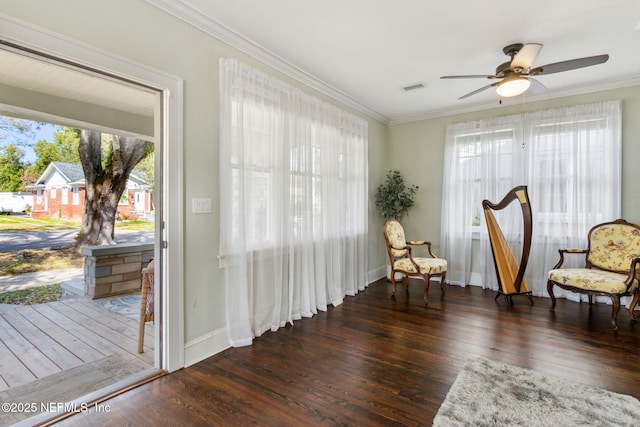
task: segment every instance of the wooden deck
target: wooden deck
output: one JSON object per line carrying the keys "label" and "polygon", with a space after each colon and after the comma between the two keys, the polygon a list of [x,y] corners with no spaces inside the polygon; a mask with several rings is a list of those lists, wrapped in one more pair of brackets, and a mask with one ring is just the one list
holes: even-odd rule
{"label": "wooden deck", "polygon": [[153,368],[154,356],[153,324],[147,323],[145,333],[145,352],[141,354],[137,353],[138,321],[97,306],[95,302],[85,297],[71,297],[57,302],[27,306],[0,306],[0,392],[24,384],[112,355],[117,355],[120,359],[142,371]]}

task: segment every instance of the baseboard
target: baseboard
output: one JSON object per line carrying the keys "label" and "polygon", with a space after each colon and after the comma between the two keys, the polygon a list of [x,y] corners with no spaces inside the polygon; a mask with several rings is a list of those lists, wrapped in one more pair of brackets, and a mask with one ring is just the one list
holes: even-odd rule
{"label": "baseboard", "polygon": [[224,327],[190,341],[185,344],[185,367],[192,365],[218,353],[230,347],[228,339],[227,329]]}
{"label": "baseboard", "polygon": [[384,277],[386,277],[386,265],[384,265],[368,272],[367,276],[368,284],[372,283]]}

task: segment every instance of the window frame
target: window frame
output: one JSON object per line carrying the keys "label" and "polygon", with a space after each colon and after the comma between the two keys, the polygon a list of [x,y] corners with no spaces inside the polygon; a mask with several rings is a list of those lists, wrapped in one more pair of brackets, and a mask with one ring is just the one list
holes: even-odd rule
{"label": "window frame", "polygon": [[79,195],[80,191],[79,192],[79,187],[75,186],[71,188],[72,196],[72,205],[75,206],[79,205],[80,203],[80,199]]}

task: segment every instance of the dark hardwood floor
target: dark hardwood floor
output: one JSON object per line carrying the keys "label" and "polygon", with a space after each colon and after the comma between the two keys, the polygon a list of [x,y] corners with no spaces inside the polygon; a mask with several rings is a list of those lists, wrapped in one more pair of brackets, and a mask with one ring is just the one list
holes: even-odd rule
{"label": "dark hardwood floor", "polygon": [[229,349],[193,366],[153,381],[102,403],[110,412],[89,411],[64,420],[59,425],[212,426],[260,425],[269,426],[333,425],[363,426],[429,425],[458,373],[469,358],[482,357],[533,369],[545,374],[572,380],[640,398],[640,321],[631,322],[625,310],[619,313],[619,331],[614,332],[610,323],[611,306],[603,304],[592,306],[559,300],[555,313],[548,311],[549,299],[535,298],[531,307],[526,297],[514,297],[514,306],[507,306],[502,298],[494,303],[494,292],[477,288],[448,286],[443,299],[438,285],[432,283],[428,308],[423,305],[421,283],[412,281],[407,295],[400,286],[395,299],[390,297],[390,285],[382,279],[355,297],[346,297],[344,304],[274,332],[266,332],[249,347]]}

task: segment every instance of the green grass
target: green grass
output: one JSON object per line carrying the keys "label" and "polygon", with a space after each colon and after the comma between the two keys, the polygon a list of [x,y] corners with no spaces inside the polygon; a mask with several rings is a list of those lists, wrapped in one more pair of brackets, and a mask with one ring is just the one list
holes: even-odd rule
{"label": "green grass", "polygon": [[123,221],[117,221],[115,224],[116,229],[129,230],[141,231],[145,230],[150,231],[154,230],[154,223],[149,221],[143,220],[127,220]]}
{"label": "green grass", "polygon": [[59,229],[76,229],[80,227],[80,223],[78,222],[57,219],[45,218],[33,218],[24,216],[4,215],[0,215],[0,231],[45,231]]}
{"label": "green grass", "polygon": [[62,290],[60,284],[53,284],[55,285],[50,285],[33,288],[6,292],[4,293],[0,293],[0,303],[7,304],[28,305],[52,302],[60,300],[62,294]]}
{"label": "green grass", "polygon": [[[66,230],[80,229],[81,222],[47,218],[33,218],[25,216],[4,215],[0,215],[0,231],[46,231],[59,229]],[[154,230],[154,223],[143,220],[128,220],[126,221],[116,221],[115,225],[116,229],[129,230]]]}

